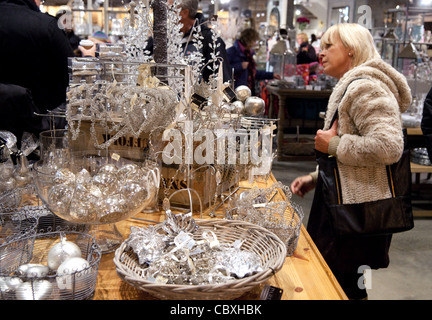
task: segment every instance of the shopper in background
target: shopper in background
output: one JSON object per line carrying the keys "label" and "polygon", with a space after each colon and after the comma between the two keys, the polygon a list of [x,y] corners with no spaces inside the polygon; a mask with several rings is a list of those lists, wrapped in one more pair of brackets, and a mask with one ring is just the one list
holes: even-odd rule
{"label": "shopper in background", "polygon": [[[315,139],[315,150],[337,157],[344,203],[362,203],[391,197],[387,180],[386,165],[397,162],[402,154],[404,147],[401,118],[401,113],[409,108],[411,101],[411,92],[404,76],[382,60],[376,49],[370,32],[365,28],[357,24],[344,23],[333,26],[326,31],[321,40],[321,51],[320,55],[325,73],[339,80],[329,99],[323,130],[318,130]],[[317,172],[296,178],[291,185],[292,192],[302,197],[307,192],[316,188],[307,228],[309,233],[349,298],[354,299],[367,298],[367,291],[359,286],[359,266],[366,266],[372,269],[385,268],[389,263],[388,253],[392,235],[361,237],[339,238],[334,235],[328,209],[323,201],[322,182]],[[338,119],[330,129],[329,125],[337,109],[339,114]]]}
{"label": "shopper in background", "polygon": [[246,85],[251,89],[252,95],[256,95],[255,91],[256,81],[259,80],[263,80],[280,79],[280,75],[262,70],[257,70],[254,58],[255,53],[253,49],[257,44],[260,38],[258,32],[252,28],[247,28],[242,31],[238,39],[234,42],[233,46],[227,49],[228,60],[234,72],[234,82],[235,88],[241,85]]}
{"label": "shopper in background", "polygon": [[92,35],[87,38],[95,43],[103,44],[104,43],[108,43],[110,42],[108,37],[104,32],[100,31],[97,31],[92,34]]}
{"label": "shopper in background", "polygon": [[320,47],[320,40],[315,34],[311,34],[311,42],[310,40],[311,45],[314,49],[317,56],[318,57],[319,57]]}
{"label": "shopper in background", "polygon": [[[198,0],[182,0],[180,5],[181,9],[180,14],[180,23],[183,24],[181,31],[184,34],[182,43],[182,47],[185,51],[187,55],[196,50],[196,49],[192,42],[187,40],[190,39],[191,32],[195,32],[195,28],[197,25],[201,25],[201,35],[203,63],[204,67],[202,69],[202,78],[204,81],[208,81],[213,72],[207,66],[209,62],[213,59],[213,50],[210,45],[211,43],[213,47],[213,31],[209,28],[205,22],[204,15],[198,11]],[[231,80],[231,70],[226,50],[225,42],[217,35],[216,42],[216,51],[218,51],[217,57],[223,61],[223,81],[226,82]],[[220,65],[217,61],[215,65]]]}
{"label": "shopper in background", "polygon": [[[208,82],[213,71],[208,68],[209,61],[213,60],[213,49],[210,47],[213,46],[213,31],[208,26],[202,13],[198,12],[198,6],[199,0],[182,0],[179,6],[181,8],[180,13],[180,19],[179,23],[183,25],[180,30],[183,34],[182,43],[182,50],[186,56],[190,55],[193,52],[198,51],[191,39],[191,32],[196,34],[196,27],[200,24],[200,35],[199,35],[202,46],[201,50],[203,67],[201,71],[201,76],[204,81]],[[231,80],[231,68],[230,68],[227,56],[225,42],[218,36],[216,37],[217,57],[223,61],[223,81],[227,82]],[[149,37],[147,41],[147,45],[145,49],[151,55],[153,55],[154,38]],[[216,61],[216,66],[219,66],[219,61]]]}
{"label": "shopper in background", "polygon": [[431,88],[427,95],[425,100],[424,102],[423,115],[421,123],[421,128],[423,135],[425,139],[426,147],[429,157],[432,161],[432,88]]}
{"label": "shopper in background", "polygon": [[[41,13],[39,9],[40,0],[0,0],[0,83],[4,84],[3,89],[7,91],[3,98],[7,95],[8,99],[2,99],[0,110],[9,116],[18,117],[12,121],[22,118],[31,119],[35,108],[41,113],[45,113],[51,110],[64,107],[66,99],[66,90],[69,84],[68,65],[68,57],[73,57],[74,53],[68,40],[63,31],[59,28],[57,19],[47,14]],[[20,111],[13,109],[18,101],[33,101],[26,106],[22,105]],[[40,117],[35,119],[34,127],[39,128],[37,131],[45,129]],[[7,118],[2,120],[7,122]]]}
{"label": "shopper in background", "polygon": [[313,62],[317,62],[318,60],[315,50],[311,44],[309,44],[309,42],[308,37],[306,33],[301,33],[297,35],[296,39],[299,46],[297,53],[297,64],[309,64]]}

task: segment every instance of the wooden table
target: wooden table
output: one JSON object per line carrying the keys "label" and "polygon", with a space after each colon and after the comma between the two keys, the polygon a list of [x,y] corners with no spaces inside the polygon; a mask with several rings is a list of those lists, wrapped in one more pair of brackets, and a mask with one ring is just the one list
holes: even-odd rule
{"label": "wooden table", "polygon": [[[270,99],[269,110],[268,114],[271,119],[274,112],[273,110],[274,98],[275,95],[278,99],[278,112],[277,116],[278,122],[278,127],[276,139],[277,139],[278,160],[284,160],[284,139],[285,119],[285,115],[286,99],[292,98],[313,99],[327,99],[330,97],[332,90],[312,90],[298,89],[280,88],[276,86],[268,85],[266,87],[270,95]],[[319,116],[317,113],[317,117]]]}
{"label": "wooden table", "polygon": [[[258,300],[265,283],[283,289],[282,300],[347,300],[346,296],[326,263],[302,224],[301,232],[298,243],[297,248],[292,256],[286,258],[283,268],[266,282],[240,297],[241,300]],[[120,279],[115,270],[115,265],[113,261],[114,252],[103,255],[100,263],[94,299],[97,300],[154,300],[155,298],[148,294],[131,286]],[[151,222],[130,218],[126,220],[115,224],[125,238],[129,235],[131,226],[148,226]],[[149,214],[141,213],[135,217],[155,221],[164,221],[164,216],[161,212]],[[272,185],[276,181],[272,175],[268,182],[256,183],[261,188]],[[249,186],[247,182],[241,182],[240,186],[244,187]],[[203,213],[202,218],[210,218],[209,214]]]}

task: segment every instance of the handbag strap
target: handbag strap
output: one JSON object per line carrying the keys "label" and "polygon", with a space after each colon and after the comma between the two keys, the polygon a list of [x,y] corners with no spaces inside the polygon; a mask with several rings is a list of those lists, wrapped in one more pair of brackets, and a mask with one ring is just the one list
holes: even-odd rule
{"label": "handbag strap", "polygon": [[[403,157],[407,155],[405,151],[399,161],[392,165],[386,165],[387,177],[391,194],[393,198],[396,197],[394,182],[392,171],[392,166],[399,168],[398,164],[401,162]],[[352,80],[346,87],[339,101],[339,103],[341,102],[343,98],[346,93],[348,88],[351,84],[353,82],[357,80],[364,79],[369,79],[360,77]],[[404,151],[408,150],[407,149],[407,130],[403,128],[404,142]],[[338,117],[338,108],[336,108],[336,110],[334,114],[330,124],[330,128],[332,127],[334,122]],[[340,197],[342,196],[341,191],[338,192]],[[408,156],[409,158],[409,154],[408,152]]]}
{"label": "handbag strap", "polygon": [[[367,79],[369,78],[359,77],[352,80],[351,81],[346,87],[339,101],[339,105],[346,93],[348,88],[354,81],[362,79]],[[336,110],[330,123],[329,129],[330,128],[331,128],[338,117],[338,108],[336,108]]]}

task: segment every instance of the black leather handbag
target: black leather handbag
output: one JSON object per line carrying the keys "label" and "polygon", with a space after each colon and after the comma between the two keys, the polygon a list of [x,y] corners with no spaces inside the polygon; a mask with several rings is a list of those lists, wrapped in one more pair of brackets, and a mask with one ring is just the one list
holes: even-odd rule
{"label": "black leather handbag", "polygon": [[[406,231],[412,229],[414,225],[411,200],[411,184],[410,153],[407,147],[407,138],[406,131],[404,129],[405,145],[403,154],[399,161],[391,165],[387,166],[387,176],[392,197],[387,199],[355,204],[343,204],[341,188],[336,158],[320,152],[316,150],[317,161],[319,166],[319,179],[321,179],[323,184],[323,193],[324,203],[328,206],[335,234],[341,236],[366,236],[390,234]],[[337,110],[332,122],[337,118]]]}

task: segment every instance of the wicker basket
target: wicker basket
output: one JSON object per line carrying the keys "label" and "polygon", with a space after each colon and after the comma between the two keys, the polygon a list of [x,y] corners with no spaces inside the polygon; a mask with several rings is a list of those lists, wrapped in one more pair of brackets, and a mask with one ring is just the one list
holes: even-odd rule
{"label": "wicker basket", "polygon": [[[192,285],[161,284],[148,281],[141,276],[143,268],[139,263],[136,254],[130,249],[124,241],[115,253],[114,261],[118,275],[126,282],[160,299],[185,300],[219,300],[234,299],[251,290],[258,285],[264,282],[281,269],[285,260],[286,254],[286,246],[275,234],[259,226],[245,222],[236,220],[212,219],[205,219],[203,220],[196,220],[200,230],[210,230],[214,232],[220,242],[230,244],[237,240],[244,241],[241,249],[253,252],[261,258],[263,267],[263,271],[254,274],[241,279],[237,279],[223,284]],[[201,233],[197,231],[195,240],[201,240],[199,234]]]}

